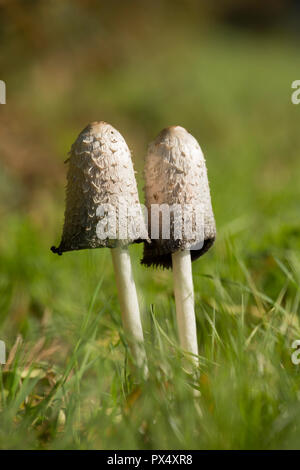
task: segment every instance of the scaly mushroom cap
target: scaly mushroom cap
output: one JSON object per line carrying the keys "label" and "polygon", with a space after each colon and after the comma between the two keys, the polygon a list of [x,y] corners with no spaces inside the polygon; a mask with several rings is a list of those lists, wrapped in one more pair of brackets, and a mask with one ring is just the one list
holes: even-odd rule
{"label": "scaly mushroom cap", "polygon": [[[180,205],[183,209],[189,206],[190,214],[185,210],[188,218],[190,218],[193,230],[187,236],[183,230],[181,239],[175,238],[176,212],[170,214],[170,239],[163,239],[160,226],[159,238],[151,240],[151,244],[145,242],[142,263],[148,266],[154,265],[168,268],[172,266],[171,254],[179,250],[190,249],[192,261],[196,259],[205,253],[213,244],[216,234],[215,222],[212,208],[205,160],[197,140],[183,128],[179,126],[173,126],[163,130],[149,147],[145,165],[145,190],[146,204],[148,211],[148,231],[151,238],[151,205],[156,204]],[[200,209],[202,222],[200,227],[192,215],[193,211]],[[159,224],[163,223],[161,218]]]}
{"label": "scaly mushroom cap", "polygon": [[[114,247],[118,245],[127,245],[141,240],[134,237],[130,238],[126,237],[121,239],[117,230],[115,238],[98,239],[97,230],[97,225],[102,215],[97,212],[99,205],[108,204],[116,209],[116,226],[118,230],[118,210],[121,198],[123,207],[139,206],[139,201],[137,187],[130,152],[125,140],[119,132],[106,122],[101,121],[89,124],[80,134],[71,148],[67,178],[65,219],[61,243],[58,248],[52,247],[52,251],[59,254],[68,251],[104,247]],[[138,213],[135,225],[144,224],[142,213]],[[128,222],[125,217],[123,221]]]}

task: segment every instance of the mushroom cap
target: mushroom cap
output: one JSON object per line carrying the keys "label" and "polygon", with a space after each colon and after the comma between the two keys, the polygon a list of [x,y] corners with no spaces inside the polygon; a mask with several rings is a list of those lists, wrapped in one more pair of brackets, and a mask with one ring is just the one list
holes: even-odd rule
{"label": "mushroom cap", "polygon": [[[145,196],[148,213],[148,230],[151,243],[145,243],[142,264],[149,266],[153,265],[168,268],[172,267],[171,254],[179,250],[191,250],[191,260],[199,259],[212,245],[216,236],[216,227],[212,208],[205,160],[197,140],[181,126],[173,126],[162,130],[156,139],[149,146],[145,164]],[[151,232],[151,208],[153,204],[179,205],[185,213],[186,220],[190,221],[192,232],[187,232],[183,229],[181,233],[181,238],[176,237],[174,228],[178,222],[179,216],[181,227],[185,226],[181,215],[176,216],[176,212],[170,213],[170,235],[168,239],[162,237],[162,216],[159,220],[159,235],[157,239],[153,239]],[[201,224],[197,223],[195,216],[196,211],[201,214]]]}
{"label": "mushroom cap", "polygon": [[[104,247],[112,248],[118,245],[127,245],[134,242],[143,241],[138,237],[128,237],[128,233],[122,239],[118,230],[120,200],[123,208],[140,207],[138,193],[130,151],[122,135],[108,123],[101,121],[91,123],[81,132],[71,148],[70,155],[67,161],[69,165],[67,177],[65,219],[61,243],[58,248],[52,247],[51,251],[61,254],[67,251]],[[97,225],[105,214],[109,219],[109,214],[105,211],[100,214],[96,209],[108,203],[116,212],[116,237],[98,238]],[[134,225],[144,224],[144,219],[141,212],[135,215]],[[129,223],[123,212],[121,224]]]}

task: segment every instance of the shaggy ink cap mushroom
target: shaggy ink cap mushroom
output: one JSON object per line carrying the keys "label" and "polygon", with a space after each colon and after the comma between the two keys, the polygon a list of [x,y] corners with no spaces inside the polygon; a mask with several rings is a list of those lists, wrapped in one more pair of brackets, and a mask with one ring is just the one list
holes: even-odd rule
{"label": "shaggy ink cap mushroom", "polygon": [[[67,180],[65,219],[61,243],[58,248],[52,247],[52,252],[60,254],[67,251],[105,247],[111,248],[111,252],[120,304],[123,324],[128,340],[132,355],[137,365],[143,368],[143,372],[147,376],[147,369],[145,351],[143,347],[143,334],[136,289],[134,281],[130,257],[127,247],[130,243],[141,241],[127,225],[133,222],[135,226],[139,226],[140,231],[145,230],[143,213],[140,208],[136,182],[130,152],[124,139],[119,132],[106,122],[101,121],[89,124],[79,135],[71,148]],[[116,220],[114,238],[110,234],[106,237],[99,237],[98,224],[104,213],[99,214],[99,207],[108,204],[113,208]],[[132,216],[128,216],[128,208],[136,207]],[[120,235],[119,221],[122,232]],[[120,207],[120,198],[122,202]]]}
{"label": "shaggy ink cap mushroom", "polygon": [[[71,148],[70,155],[67,161],[69,165],[67,176],[65,219],[61,243],[57,248],[51,247],[52,251],[61,255],[64,252],[76,250],[104,247],[113,248],[120,245],[125,246],[131,243],[143,241],[138,237],[119,239],[118,224],[120,198],[124,207],[129,208],[133,206],[139,207],[139,199],[133,166],[129,149],[123,137],[116,129],[106,122],[100,121],[89,124],[80,134]],[[116,209],[116,237],[100,239],[97,235],[97,225],[100,218],[96,211],[99,205],[108,204]],[[134,216],[134,225],[144,227],[144,219],[141,211],[137,211]],[[124,218],[125,222],[130,222]]]}
{"label": "shaggy ink cap mushroom", "polygon": [[197,140],[182,127],[178,126],[172,126],[161,131],[155,140],[149,146],[145,164],[145,196],[148,213],[148,231],[151,239],[151,206],[165,204],[171,205],[176,204],[181,206],[188,205],[195,208],[201,206],[203,221],[201,227],[193,226],[193,235],[190,239],[183,233],[181,239],[174,239],[174,225],[176,221],[176,214],[170,214],[170,239],[163,239],[160,230],[158,239],[152,239],[150,244],[145,242],[142,264],[149,266],[161,266],[169,269],[172,265],[172,254],[180,250],[190,249],[192,245],[200,248],[190,250],[192,262],[203,255],[213,245],[216,235],[216,227],[212,207],[205,160]]}

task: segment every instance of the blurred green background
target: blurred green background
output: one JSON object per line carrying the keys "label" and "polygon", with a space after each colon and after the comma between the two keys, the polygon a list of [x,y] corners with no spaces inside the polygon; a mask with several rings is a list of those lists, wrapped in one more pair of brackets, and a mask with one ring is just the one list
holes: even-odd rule
{"label": "blurred green background", "polygon": [[[270,0],[265,2],[228,0],[205,2],[193,0],[130,1],[62,0],[39,1],[0,0],[0,79],[7,83],[7,104],[0,107],[0,338],[7,343],[8,363],[1,370],[1,408],[0,448],[299,448],[300,384],[299,367],[291,363],[292,342],[299,337],[300,263],[299,248],[300,106],[291,104],[291,82],[300,78],[299,33],[299,1]],[[52,254],[49,248],[60,240],[63,218],[66,168],[63,163],[73,141],[84,127],[93,120],[107,120],[123,134],[132,152],[141,197],[143,201],[143,163],[147,145],[164,126],[183,125],[197,138],[206,157],[218,237],[212,250],[193,265],[201,367],[200,381],[193,384],[179,366],[171,272],[147,269],[140,265],[142,246],[131,247],[134,271],[140,298],[151,373],[148,382],[135,385],[127,372],[127,345],[123,336],[109,250],[98,250],[69,253],[60,258]],[[191,385],[199,389],[201,396],[193,401]]]}

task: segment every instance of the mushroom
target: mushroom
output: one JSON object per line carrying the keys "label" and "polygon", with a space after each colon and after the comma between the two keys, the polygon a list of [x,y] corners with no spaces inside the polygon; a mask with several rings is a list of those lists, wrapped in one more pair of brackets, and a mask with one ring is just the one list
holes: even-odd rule
{"label": "mushroom", "polygon": [[[136,182],[130,152],[125,140],[119,132],[106,122],[101,121],[89,124],[80,134],[71,148],[70,157],[65,161],[69,163],[67,179],[65,218],[62,237],[60,244],[57,248],[51,247],[52,252],[60,254],[69,251],[105,247],[109,247],[111,251],[121,309],[123,326],[128,337],[128,341],[133,359],[138,366],[145,364],[145,354],[143,346],[143,333],[136,289],[133,277],[131,262],[127,246],[132,243],[142,241],[134,229],[140,227],[141,232],[146,229],[142,212],[140,207]],[[133,207],[137,208],[134,215],[130,217],[128,210]]]}
{"label": "mushroom", "polygon": [[[198,364],[198,351],[194,302],[194,293],[191,262],[203,255],[213,244],[216,234],[215,222],[211,202],[207,173],[204,156],[196,139],[179,125],[163,129],[154,142],[149,145],[145,166],[145,195],[148,212],[148,231],[152,243],[145,243],[142,264],[149,266],[160,266],[166,268],[173,268],[174,289],[179,337],[182,349],[191,354],[194,364]],[[164,212],[165,208],[170,208],[168,217],[164,222]],[[169,233],[164,224],[167,219],[169,226]]]}

